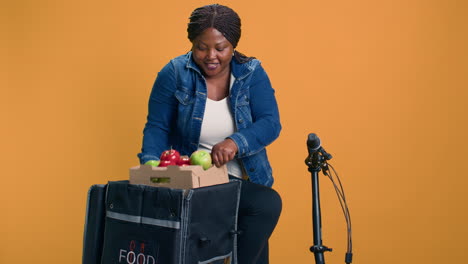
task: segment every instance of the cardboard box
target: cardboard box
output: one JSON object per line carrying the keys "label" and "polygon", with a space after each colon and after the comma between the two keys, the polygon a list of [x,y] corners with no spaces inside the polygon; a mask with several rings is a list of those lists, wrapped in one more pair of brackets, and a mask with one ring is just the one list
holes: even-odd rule
{"label": "cardboard box", "polygon": [[225,183],[229,182],[226,165],[219,168],[213,166],[207,170],[205,170],[200,166],[196,165],[182,166],[154,167],[150,165],[140,165],[135,167],[130,168],[130,178],[129,180],[131,184],[142,184],[157,187],[164,187],[182,189],[188,189]]}

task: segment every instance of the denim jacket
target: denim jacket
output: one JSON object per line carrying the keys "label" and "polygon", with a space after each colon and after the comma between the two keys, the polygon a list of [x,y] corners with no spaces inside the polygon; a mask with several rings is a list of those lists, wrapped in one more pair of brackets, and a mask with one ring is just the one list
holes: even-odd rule
{"label": "denim jacket", "polygon": [[[165,150],[172,148],[178,150],[183,155],[189,155],[198,149],[200,135],[207,96],[207,88],[205,79],[199,68],[192,59],[192,52],[172,59],[159,73],[154,84],[149,100],[147,122],[144,129],[142,152],[138,156],[142,164],[149,160],[158,160],[161,153]],[[235,78],[228,98],[236,128],[236,132],[228,137],[237,144],[238,152],[235,157],[239,160],[249,177],[250,181],[271,187],[273,183],[272,171],[265,147],[274,141],[279,135],[281,127],[276,99],[268,77],[259,61],[255,59],[240,65],[233,57],[231,64],[231,72]]]}

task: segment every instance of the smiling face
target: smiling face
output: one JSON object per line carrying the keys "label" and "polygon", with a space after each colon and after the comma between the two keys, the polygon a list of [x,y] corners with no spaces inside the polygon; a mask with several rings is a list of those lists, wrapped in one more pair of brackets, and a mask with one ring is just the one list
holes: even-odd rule
{"label": "smiling face", "polygon": [[212,78],[223,77],[230,74],[230,63],[232,59],[233,50],[234,50],[232,45],[223,35],[223,34],[214,28],[206,28],[192,43],[192,52],[194,61],[202,71],[206,78]]}

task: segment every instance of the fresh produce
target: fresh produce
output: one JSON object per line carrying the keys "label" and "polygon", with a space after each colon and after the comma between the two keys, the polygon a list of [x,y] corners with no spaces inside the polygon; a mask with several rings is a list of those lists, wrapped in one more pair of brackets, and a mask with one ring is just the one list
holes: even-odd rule
{"label": "fresh produce", "polygon": [[158,167],[166,167],[172,165],[177,165],[176,163],[170,160],[161,160],[160,165],[159,163]]}
{"label": "fresh produce", "polygon": [[163,151],[160,157],[160,164],[157,166],[162,167],[166,167],[170,165],[179,165],[177,164],[180,158],[180,153],[176,150],[171,148],[172,149]]}
{"label": "fresh produce", "polygon": [[147,161],[145,164],[149,164],[153,166],[164,167],[173,165],[177,166],[198,165],[202,166],[203,169],[206,170],[212,167],[212,163],[211,154],[208,152],[203,150],[199,150],[192,153],[190,157],[185,155],[181,156],[177,150],[171,148],[170,150],[166,150],[162,153],[160,157],[160,161],[154,160]]}
{"label": "fresh produce", "polygon": [[170,161],[176,165],[180,157],[180,153],[176,150],[171,148],[170,150],[167,150],[162,153],[160,157],[161,162],[162,161],[166,161],[166,160]]}
{"label": "fresh produce", "polygon": [[156,167],[160,164],[160,161],[158,160],[147,160],[149,161],[145,162],[145,165],[150,165]]}
{"label": "fresh produce", "polygon": [[188,156],[184,155],[185,156],[180,156],[179,161],[178,159],[177,165],[182,166],[191,165],[190,160],[190,158]]}
{"label": "fresh produce", "polygon": [[211,154],[206,151],[202,150],[198,150],[198,151],[193,152],[191,156],[190,157],[190,164],[193,165],[201,165],[205,171],[206,170],[209,169],[212,165],[212,163]]}

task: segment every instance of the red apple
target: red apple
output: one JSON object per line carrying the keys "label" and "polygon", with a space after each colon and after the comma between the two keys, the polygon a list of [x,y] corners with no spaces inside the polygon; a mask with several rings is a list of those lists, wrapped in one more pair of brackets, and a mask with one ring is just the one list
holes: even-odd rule
{"label": "red apple", "polygon": [[195,165],[201,165],[205,171],[206,170],[209,169],[212,165],[212,163],[211,154],[206,151],[202,150],[198,150],[198,151],[193,152],[191,156],[190,157],[190,164]]}
{"label": "red apple", "polygon": [[188,156],[184,155],[185,156],[180,156],[179,161],[178,159],[177,165],[182,166],[190,165],[190,158]]}
{"label": "red apple", "polygon": [[158,166],[159,167],[166,167],[170,165],[177,165],[176,163],[170,160],[161,160]]}
{"label": "red apple", "polygon": [[172,161],[170,162],[175,163],[172,165],[176,165],[180,157],[180,153],[176,150],[175,149],[171,149],[163,152],[160,157],[161,162],[167,160]]}

